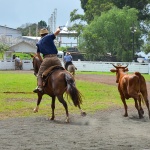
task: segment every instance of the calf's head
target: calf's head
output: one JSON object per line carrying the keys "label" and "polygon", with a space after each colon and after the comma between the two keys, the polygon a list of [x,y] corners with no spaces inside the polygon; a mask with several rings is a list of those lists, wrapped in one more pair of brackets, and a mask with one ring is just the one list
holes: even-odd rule
{"label": "calf's head", "polygon": [[119,83],[119,80],[121,73],[127,72],[128,70],[127,66],[129,65],[126,66],[124,67],[120,65],[116,66],[112,64],[115,68],[116,69],[112,69],[109,71],[114,72],[116,72],[116,83]]}

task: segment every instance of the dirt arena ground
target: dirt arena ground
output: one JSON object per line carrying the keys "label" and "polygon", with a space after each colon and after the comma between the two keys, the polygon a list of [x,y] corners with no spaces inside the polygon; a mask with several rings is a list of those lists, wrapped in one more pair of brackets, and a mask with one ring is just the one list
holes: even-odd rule
{"label": "dirt arena ground", "polygon": [[[69,124],[64,123],[64,116],[57,117],[57,120],[51,121],[46,118],[41,116],[37,117],[20,118],[14,119],[9,119],[0,121],[0,150],[150,150],[150,121],[149,121],[146,108],[144,106],[145,113],[145,117],[142,119],[138,119],[137,111],[133,108],[129,108],[129,117],[124,117],[122,116],[124,112],[123,108],[118,108],[112,109],[105,111],[100,111],[93,114],[89,114],[85,117],[82,117],[77,114],[76,115],[70,114],[71,120]],[[88,80],[94,82],[116,85],[115,81],[115,77],[111,76],[91,75],[77,75],[76,77],[77,79]],[[147,83],[149,93],[150,91],[150,84]]]}

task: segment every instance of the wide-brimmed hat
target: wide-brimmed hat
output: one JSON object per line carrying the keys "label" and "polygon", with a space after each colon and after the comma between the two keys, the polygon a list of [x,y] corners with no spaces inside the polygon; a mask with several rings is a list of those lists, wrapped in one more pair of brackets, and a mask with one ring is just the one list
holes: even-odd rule
{"label": "wide-brimmed hat", "polygon": [[45,28],[44,28],[40,30],[40,35],[47,34],[48,34],[48,30]]}

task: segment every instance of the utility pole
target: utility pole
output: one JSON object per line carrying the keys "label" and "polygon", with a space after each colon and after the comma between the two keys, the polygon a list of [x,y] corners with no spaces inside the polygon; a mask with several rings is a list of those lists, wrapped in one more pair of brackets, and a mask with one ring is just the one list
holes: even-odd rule
{"label": "utility pole", "polygon": [[54,19],[54,30],[56,30],[56,23],[57,13],[57,9],[55,8],[53,13]]}
{"label": "utility pole", "polygon": [[53,32],[53,14],[51,14],[50,21],[50,30],[52,34]]}
{"label": "utility pole", "polygon": [[38,37],[38,24],[36,24],[36,37]]}
{"label": "utility pole", "polygon": [[55,8],[53,13],[51,15],[49,19],[48,18],[49,29],[50,34],[51,33],[55,32],[56,28],[57,12],[57,9]]}
{"label": "utility pole", "polygon": [[31,28],[29,26],[29,36],[31,36]]}

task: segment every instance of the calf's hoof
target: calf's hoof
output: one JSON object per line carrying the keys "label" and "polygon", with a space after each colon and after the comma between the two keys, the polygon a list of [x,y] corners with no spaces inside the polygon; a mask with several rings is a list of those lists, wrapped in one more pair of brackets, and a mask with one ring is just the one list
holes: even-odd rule
{"label": "calf's hoof", "polygon": [[140,109],[141,114],[144,115],[144,110],[142,109]]}
{"label": "calf's hoof", "polygon": [[143,115],[140,115],[139,118],[140,119],[144,118]]}
{"label": "calf's hoof", "polygon": [[124,117],[128,117],[128,114],[124,114]]}

